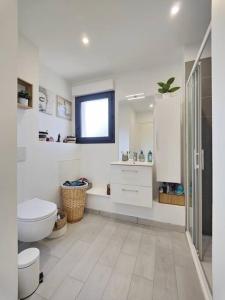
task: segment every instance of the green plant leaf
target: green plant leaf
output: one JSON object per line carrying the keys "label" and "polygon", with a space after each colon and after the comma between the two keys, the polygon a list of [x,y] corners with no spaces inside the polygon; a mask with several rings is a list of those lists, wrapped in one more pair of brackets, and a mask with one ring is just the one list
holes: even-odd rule
{"label": "green plant leaf", "polygon": [[158,82],[157,84],[161,87],[163,88],[165,84],[164,82]]}
{"label": "green plant leaf", "polygon": [[163,88],[159,88],[158,91],[159,93],[164,94],[165,93]]}
{"label": "green plant leaf", "polygon": [[180,87],[174,87],[170,89],[169,88],[168,92],[172,93],[180,89]]}
{"label": "green plant leaf", "polygon": [[176,77],[172,77],[167,80],[167,84],[170,85],[174,82],[175,78]]}

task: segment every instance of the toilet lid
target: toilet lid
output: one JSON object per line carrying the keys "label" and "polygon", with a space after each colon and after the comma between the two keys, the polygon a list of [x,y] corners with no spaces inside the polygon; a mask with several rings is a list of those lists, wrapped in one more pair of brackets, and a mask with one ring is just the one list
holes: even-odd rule
{"label": "toilet lid", "polygon": [[38,198],[36,198],[23,202],[18,205],[17,214],[17,219],[24,221],[32,221],[41,220],[46,218],[53,214],[57,211],[57,207],[56,204],[48,201],[42,200]]}
{"label": "toilet lid", "polygon": [[31,265],[39,258],[40,252],[38,248],[29,248],[23,251],[18,254],[18,268],[20,269],[25,268]]}

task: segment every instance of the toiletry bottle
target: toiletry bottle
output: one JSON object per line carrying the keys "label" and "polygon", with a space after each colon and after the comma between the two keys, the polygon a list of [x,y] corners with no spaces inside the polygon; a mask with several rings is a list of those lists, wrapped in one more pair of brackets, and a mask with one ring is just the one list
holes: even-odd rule
{"label": "toiletry bottle", "polygon": [[141,150],[139,156],[139,160],[140,162],[144,162],[145,160],[145,156],[143,152],[143,150]]}
{"label": "toiletry bottle", "polygon": [[151,149],[148,153],[148,162],[152,162],[152,152]]}

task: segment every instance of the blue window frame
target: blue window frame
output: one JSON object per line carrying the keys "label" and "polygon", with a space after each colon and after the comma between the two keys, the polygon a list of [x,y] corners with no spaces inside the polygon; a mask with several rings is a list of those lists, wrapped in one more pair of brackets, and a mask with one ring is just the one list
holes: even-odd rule
{"label": "blue window frame", "polygon": [[75,97],[75,116],[76,138],[76,142],[82,144],[105,143],[115,143],[115,91],[109,91],[108,92],[104,92],[82,96]]}

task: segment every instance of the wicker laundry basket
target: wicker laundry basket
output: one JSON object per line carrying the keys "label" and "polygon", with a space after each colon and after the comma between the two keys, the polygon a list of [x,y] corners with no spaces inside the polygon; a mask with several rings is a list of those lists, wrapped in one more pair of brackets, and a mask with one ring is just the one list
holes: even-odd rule
{"label": "wicker laundry basket", "polygon": [[86,197],[86,190],[88,186],[88,184],[81,186],[61,186],[61,190],[63,206],[63,210],[66,212],[67,216],[67,222],[72,223],[80,221],[83,217]]}

